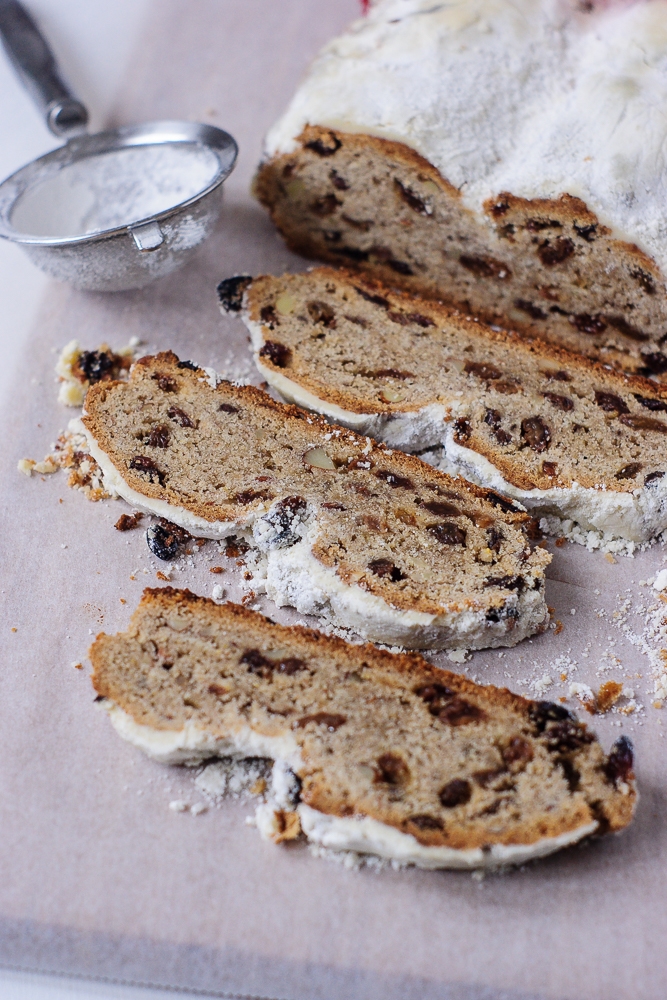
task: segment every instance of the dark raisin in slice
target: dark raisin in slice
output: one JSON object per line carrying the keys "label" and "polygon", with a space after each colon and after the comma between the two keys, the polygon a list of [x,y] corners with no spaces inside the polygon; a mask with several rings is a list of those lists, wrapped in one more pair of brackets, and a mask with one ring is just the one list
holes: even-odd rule
{"label": "dark raisin in slice", "polygon": [[257,649],[251,649],[245,651],[241,657],[239,662],[247,665],[249,673],[252,673],[267,679],[271,677],[274,669],[274,664],[269,660]]}
{"label": "dark raisin in slice", "polygon": [[463,444],[469,440],[472,432],[471,423],[468,418],[459,418],[455,421],[454,428],[454,439],[456,443]]}
{"label": "dark raisin in slice", "polygon": [[485,580],[483,585],[485,588],[490,587],[497,587],[510,590],[514,590],[521,593],[525,586],[525,581],[522,576],[514,575],[508,575],[500,577],[489,577]]}
{"label": "dark raisin in slice", "polygon": [[605,315],[605,319],[609,325],[613,327],[625,336],[635,341],[644,342],[651,338],[648,334],[630,325],[622,316],[611,315]]}
{"label": "dark raisin in slice", "polygon": [[326,217],[333,214],[342,203],[334,194],[330,193],[322,196],[311,203],[310,207],[310,211],[319,217]]}
{"label": "dark raisin in slice", "polygon": [[397,192],[401,198],[411,209],[419,214],[426,216],[431,215],[432,211],[425,201],[407,186],[395,177],[394,185]]}
{"label": "dark raisin in slice", "polygon": [[443,827],[442,821],[428,814],[420,814],[408,817],[407,823],[413,825],[422,831],[435,830],[441,830]]}
{"label": "dark raisin in slice", "polygon": [[75,367],[79,369],[91,384],[98,382],[110,375],[114,367],[114,358],[112,354],[104,351],[84,351],[78,356]]}
{"label": "dark raisin in slice", "polygon": [[154,427],[153,427],[144,442],[147,446],[162,448],[168,448],[170,437],[170,432],[168,427],[164,425],[159,425]]}
{"label": "dark raisin in slice", "polygon": [[461,511],[457,507],[450,503],[442,501],[428,501],[420,503],[422,507],[435,515],[443,517],[456,517],[461,515]]}
{"label": "dark raisin in slice", "polygon": [[328,157],[334,155],[343,144],[333,132],[329,132],[309,142],[305,143],[305,148],[309,149],[318,155],[324,157]]}
{"label": "dark raisin in slice", "polygon": [[664,477],[665,473],[662,471],[654,471],[654,472],[647,474],[644,479],[644,485],[648,486],[658,481]]}
{"label": "dark raisin in slice", "polygon": [[570,411],[574,409],[574,401],[569,397],[555,393],[549,392],[544,392],[542,395],[555,407],[563,411]]}
{"label": "dark raisin in slice", "polygon": [[662,411],[667,412],[667,402],[656,398],[646,397],[636,393],[633,393],[634,398],[645,408],[651,411]]}
{"label": "dark raisin in slice", "polygon": [[181,427],[197,428],[198,422],[189,417],[183,410],[177,407],[170,407],[167,413],[168,417],[180,424]]}
{"label": "dark raisin in slice", "polygon": [[510,499],[499,494],[492,490],[487,490],[485,494],[486,500],[506,513],[515,513],[519,511],[519,508]]}
{"label": "dark raisin in slice", "polygon": [[540,453],[544,451],[549,447],[551,440],[551,433],[549,428],[540,416],[528,417],[521,422],[521,436],[529,447],[536,452]]}
{"label": "dark raisin in slice", "polygon": [[667,433],[667,424],[655,418],[641,415],[622,413],[618,420],[623,424],[635,430],[648,431],[652,431],[662,433]]}
{"label": "dark raisin in slice", "polygon": [[185,531],[165,520],[161,521],[147,528],[146,537],[148,547],[155,556],[163,561],[172,561],[178,553],[180,548],[191,536]]}
{"label": "dark raisin in slice", "polygon": [[455,692],[440,683],[436,682],[417,688],[414,693],[421,698],[422,698],[428,707],[430,714],[437,716],[442,709],[455,695]]}
{"label": "dark raisin in slice", "polygon": [[542,371],[541,374],[549,380],[553,380],[566,382],[570,382],[572,379],[571,375],[567,372],[563,370],[557,371],[551,371]]}
{"label": "dark raisin in slice", "polygon": [[580,225],[574,222],[574,228],[578,235],[588,242],[593,242],[595,238],[597,230],[597,224]]}
{"label": "dark raisin in slice", "polygon": [[464,367],[464,371],[481,379],[489,381],[500,379],[503,373],[494,365],[490,363],[467,361]]}
{"label": "dark raisin in slice", "polygon": [[459,779],[454,779],[442,788],[439,794],[439,797],[442,805],[447,808],[453,808],[465,804],[470,800],[472,793],[472,788],[469,780]]}
{"label": "dark raisin in slice", "polygon": [[226,403],[219,404],[218,410],[222,412],[230,413],[235,413],[239,412],[238,408],[230,404]]}
{"label": "dark raisin in slice", "polygon": [[482,721],[486,718],[486,714],[483,710],[459,697],[455,695],[438,713],[438,719],[442,722],[454,727],[476,723]]}
{"label": "dark raisin in slice", "polygon": [[588,335],[600,335],[606,330],[607,324],[602,316],[598,314],[594,315],[586,314],[578,314],[570,317],[570,322],[581,332]]}
{"label": "dark raisin in slice", "polygon": [[561,705],[545,701],[539,701],[531,704],[529,711],[529,717],[539,733],[544,732],[547,724],[552,721],[557,721],[568,720],[576,722],[576,716]]}
{"label": "dark raisin in slice", "polygon": [[664,374],[667,370],[667,355],[658,351],[651,353],[642,353],[641,356],[645,366],[651,374]]}
{"label": "dark raisin in slice", "polygon": [[407,783],[410,777],[410,771],[406,762],[398,755],[394,753],[388,752],[379,756],[376,761],[375,770],[375,782],[393,785],[403,785]]}
{"label": "dark raisin in slice", "polygon": [[595,401],[598,406],[606,412],[614,412],[618,414],[625,414],[629,413],[629,409],[626,403],[617,395],[612,393],[595,390]]}
{"label": "dark raisin in slice", "polygon": [[630,271],[630,275],[636,280],[647,294],[651,295],[655,294],[656,290],[655,280],[652,275],[640,268],[636,268]]}
{"label": "dark raisin in slice", "polygon": [[385,482],[390,486],[395,488],[414,489],[414,485],[408,477],[401,476],[388,470],[376,469],[373,474],[379,479]]}
{"label": "dark raisin in slice", "polygon": [[329,176],[335,188],[339,190],[348,190],[350,186],[346,179],[339,175],[335,169],[331,169]]}
{"label": "dark raisin in slice", "polygon": [[540,246],[538,252],[540,259],[545,266],[554,266],[567,260],[575,251],[575,245],[573,241],[566,237],[558,237],[553,242],[547,241]]}
{"label": "dark raisin in slice", "polygon": [[480,278],[495,278],[501,280],[506,280],[512,278],[512,273],[507,264],[489,257],[478,257],[463,254],[459,258],[459,263],[466,269]]}
{"label": "dark raisin in slice", "polygon": [[276,341],[267,340],[259,351],[259,356],[268,359],[276,368],[285,368],[288,364],[291,353],[288,347]]}
{"label": "dark raisin in slice", "polygon": [[314,323],[320,324],[328,328],[335,328],[336,324],[334,309],[327,303],[320,301],[311,301],[307,303],[307,309],[310,316]]}
{"label": "dark raisin in slice", "polygon": [[502,751],[502,756],[505,764],[510,765],[514,763],[526,763],[532,760],[534,755],[533,749],[530,743],[522,737],[518,736],[514,736],[510,740],[508,744]]}
{"label": "dark raisin in slice", "polygon": [[441,522],[443,523],[428,526],[427,530],[440,544],[447,545],[461,545],[465,547],[466,541],[466,531],[461,528],[453,522]]}
{"label": "dark raisin in slice", "polygon": [[388,579],[395,583],[406,578],[405,574],[390,560],[385,558],[381,558],[372,561],[368,566],[373,574],[383,579]]}
{"label": "dark raisin in slice", "polygon": [[369,256],[369,252],[356,248],[344,246],[332,248],[332,252],[336,254],[358,262],[364,262],[368,260]]}
{"label": "dark raisin in slice", "polygon": [[502,445],[510,443],[512,439],[510,434],[501,427],[501,416],[500,412],[494,409],[487,408],[485,412],[484,421],[491,429],[497,441]]}
{"label": "dark raisin in slice", "polygon": [[642,464],[638,462],[633,462],[623,467],[616,473],[614,478],[619,480],[628,479],[634,479],[643,467]]}
{"label": "dark raisin in slice", "polygon": [[388,299],[380,295],[372,293],[355,285],[355,289],[360,296],[365,300],[370,302],[383,308],[388,309],[390,304]]}
{"label": "dark raisin in slice", "polygon": [[248,275],[238,275],[222,280],[217,287],[217,293],[220,306],[225,312],[232,313],[239,313],[243,306],[243,299],[245,291],[252,281],[252,277]]}
{"label": "dark raisin in slice", "polygon": [[612,746],[611,751],[604,767],[605,775],[610,782],[625,781],[629,778],[633,778],[634,749],[631,740],[626,736],[621,736]]}
{"label": "dark raisin in slice", "polygon": [[174,392],[177,388],[177,381],[167,374],[160,372],[156,372],[150,377],[156,381],[160,389],[165,392]]}
{"label": "dark raisin in slice", "polygon": [[165,475],[150,457],[138,455],[132,458],[129,464],[129,468],[147,475],[150,483],[156,481],[162,486],[164,485]]}
{"label": "dark raisin in slice", "polygon": [[521,311],[526,313],[532,318],[538,320],[547,319],[547,313],[538,306],[524,299],[516,299],[514,303],[515,307]]}
{"label": "dark raisin in slice", "polygon": [[179,369],[186,369],[194,371],[200,370],[198,366],[188,359],[183,361],[179,361],[176,366]]}
{"label": "dark raisin in slice", "polygon": [[488,546],[492,551],[499,552],[504,536],[501,530],[495,527],[491,527],[487,531]]}

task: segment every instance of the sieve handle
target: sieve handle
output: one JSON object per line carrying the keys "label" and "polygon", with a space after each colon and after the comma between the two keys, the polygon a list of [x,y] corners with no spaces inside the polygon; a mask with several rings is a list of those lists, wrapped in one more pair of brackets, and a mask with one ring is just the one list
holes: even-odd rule
{"label": "sieve handle", "polygon": [[22,82],[45,117],[47,126],[53,134],[59,137],[68,137],[85,132],[88,120],[88,112],[84,105],[71,94],[62,79],[54,56],[31,16],[18,0],[0,0],[0,35],[8,55]]}

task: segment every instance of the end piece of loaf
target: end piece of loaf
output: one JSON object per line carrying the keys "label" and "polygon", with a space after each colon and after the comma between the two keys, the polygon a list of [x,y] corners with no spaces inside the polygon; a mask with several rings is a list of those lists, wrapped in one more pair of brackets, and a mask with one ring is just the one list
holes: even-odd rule
{"label": "end piece of loaf", "polygon": [[664,334],[667,327],[667,204],[662,157],[667,130],[659,110],[667,101],[665,24],[667,3],[603,4],[553,3],[549,0],[462,0],[441,5],[425,0],[378,0],[365,18],[323,48],[283,116],[270,131],[254,188],[291,247],[309,256],[357,267],[390,284],[447,301],[488,321],[530,332],[641,373],[667,374]]}
{"label": "end piece of loaf", "polygon": [[546,627],[548,613],[544,598],[544,571],[551,558],[541,547],[532,551],[526,537],[527,517],[500,495],[450,478],[414,457],[403,455],[296,408],[282,405],[254,387],[237,387],[168,352],[137,361],[127,382],[100,383],[88,390],[84,423],[92,454],[103,471],[105,484],[138,509],[155,513],[199,536],[217,538],[242,534],[264,554],[265,590],[278,605],[293,604],[301,613],[333,614],[339,622],[374,640],[420,648],[508,646]]}
{"label": "end piece of loaf", "polygon": [[125,634],[98,636],[90,651],[95,691],[104,699],[118,733],[163,763],[193,762],[213,756],[265,756],[275,760],[273,800],[258,809],[258,826],[275,840],[294,838],[302,830],[310,840],[331,848],[378,854],[427,868],[493,866],[543,856],[591,834],[622,830],[631,820],[636,800],[631,743],[623,736],[606,756],[594,734],[561,705],[526,700],[503,689],[484,687],[433,666],[417,654],[392,655],[370,646],[355,646],[302,627],[284,627],[237,605],[219,605],[183,590],[146,590]]}
{"label": "end piece of loaf", "polygon": [[[442,445],[443,452],[434,456],[449,470],[516,498],[536,515],[574,520],[586,530],[599,531],[606,540],[620,539],[632,544],[647,542],[667,528],[667,391],[651,380],[627,376],[568,351],[492,329],[447,307],[394,291],[354,274],[325,267],[301,274],[245,279],[244,298],[239,307],[252,336],[256,362],[263,376],[285,398],[404,450],[418,452]],[[221,299],[230,305],[223,281]]]}

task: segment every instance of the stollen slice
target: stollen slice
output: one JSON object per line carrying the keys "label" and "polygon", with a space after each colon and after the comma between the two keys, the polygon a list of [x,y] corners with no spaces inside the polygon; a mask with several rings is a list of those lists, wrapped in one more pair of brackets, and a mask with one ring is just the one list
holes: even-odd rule
{"label": "stollen slice", "polygon": [[409,452],[438,448],[428,459],[443,468],[515,498],[535,515],[574,522],[581,528],[578,538],[590,542],[586,532],[595,532],[606,542],[622,541],[627,549],[646,542],[667,529],[667,389],[648,379],[624,375],[563,349],[495,330],[447,307],[397,292],[344,271],[321,267],[306,273],[231,280],[220,285],[220,303],[228,310],[240,310],[252,336],[256,362],[263,376],[285,398]]}
{"label": "stollen slice", "polygon": [[532,550],[526,536],[528,518],[502,496],[453,479],[420,461],[274,400],[253,386],[238,387],[168,352],[136,361],[128,381],[95,384],[87,393],[83,421],[92,456],[101,467],[105,483],[138,509],[151,512],[203,538],[244,537],[263,554],[252,588],[262,586],[278,605],[294,605],[301,613],[327,614],[369,639],[419,648],[506,646],[545,628],[549,617],[544,598],[544,570],[551,557],[541,547]]}
{"label": "stollen slice", "polygon": [[266,757],[274,760],[272,788],[256,815],[261,832],[277,841],[304,836],[323,847],[373,854],[426,868],[466,868],[518,863],[550,853],[593,834],[621,831],[631,821],[636,801],[631,741],[621,736],[607,756],[594,734],[561,705],[532,701],[437,668],[417,654],[392,654],[368,645],[353,645],[303,627],[283,627],[255,612],[233,604],[222,605],[169,587],[145,591],[125,633],[98,636],[90,651],[93,684],[119,734],[160,762],[192,764],[213,756]]}

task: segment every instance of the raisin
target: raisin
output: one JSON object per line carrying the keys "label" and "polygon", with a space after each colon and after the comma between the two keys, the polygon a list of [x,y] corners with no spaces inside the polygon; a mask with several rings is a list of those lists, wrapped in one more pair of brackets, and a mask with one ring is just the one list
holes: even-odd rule
{"label": "raisin", "polygon": [[550,392],[543,392],[542,395],[555,407],[563,411],[570,411],[574,409],[574,402],[570,397]]}
{"label": "raisin", "polygon": [[457,444],[465,444],[469,439],[472,432],[471,423],[468,418],[458,418],[454,424],[454,439]]}
{"label": "raisin", "polygon": [[275,665],[256,649],[251,649],[244,652],[240,659],[239,663],[247,664],[249,672],[267,679],[271,677]]}
{"label": "raisin", "polygon": [[454,505],[443,501],[426,501],[421,504],[424,508],[435,515],[445,517],[456,517],[461,515],[461,511]]}
{"label": "raisin", "polygon": [[310,206],[311,212],[319,217],[326,217],[333,214],[342,203],[335,195],[330,193],[319,198],[312,202]]}
{"label": "raisin", "polygon": [[526,229],[531,232],[538,232],[554,228],[562,228],[562,223],[557,220],[549,220],[533,218],[527,220],[525,226]]}
{"label": "raisin", "polygon": [[428,526],[426,530],[441,544],[446,545],[461,545],[465,547],[466,541],[466,531],[451,522],[441,522],[443,523]]}
{"label": "raisin", "polygon": [[164,486],[165,474],[159,468],[151,458],[145,456],[137,455],[132,458],[129,464],[129,468],[148,475],[149,482],[153,483],[156,479],[160,486]]}
{"label": "raisin", "polygon": [[474,362],[468,361],[464,367],[464,371],[477,377],[484,380],[490,381],[502,378],[502,372],[494,365],[490,363],[480,362]]}
{"label": "raisin", "polygon": [[575,245],[572,240],[566,237],[558,237],[552,242],[547,241],[540,246],[538,252],[540,259],[545,266],[554,266],[565,261],[575,252]]}
{"label": "raisin", "polygon": [[479,257],[467,255],[461,255],[458,262],[465,268],[478,277],[485,278],[497,278],[501,280],[506,280],[512,278],[512,273],[508,266],[504,263],[489,257]]}
{"label": "raisin", "polygon": [[269,326],[270,329],[274,329],[275,325],[279,325],[279,321],[275,311],[275,307],[271,304],[267,304],[260,309],[260,318],[263,323]]}
{"label": "raisin", "polygon": [[503,394],[517,394],[520,390],[520,382],[517,380],[505,380],[503,381],[497,381],[493,386],[494,391]]}
{"label": "raisin", "polygon": [[219,304],[222,310],[229,313],[239,313],[243,306],[243,299],[245,291],[252,282],[252,277],[248,275],[237,275],[224,280],[219,283],[217,287],[217,292]]}
{"label": "raisin", "polygon": [[542,461],[542,473],[548,477],[553,478],[557,477],[557,463],[548,461]]}
{"label": "raisin", "polygon": [[250,545],[243,539],[233,535],[226,538],[225,552],[225,556],[229,558],[239,558],[246,554],[250,550]]}
{"label": "raisin", "polygon": [[483,710],[459,697],[457,695],[445,705],[438,713],[438,719],[444,723],[456,727],[482,721],[486,718],[486,714]]}
{"label": "raisin", "polygon": [[433,327],[436,325],[434,321],[420,313],[414,312],[406,314],[408,321],[424,328]]}
{"label": "raisin", "polygon": [[570,321],[580,332],[590,335],[600,335],[606,330],[607,326],[606,322],[600,314],[593,315],[582,313],[570,317]]}
{"label": "raisin", "polygon": [[594,736],[578,721],[564,720],[551,725],[543,732],[549,751],[561,753],[578,749],[594,741]]}
{"label": "raisin", "polygon": [[217,684],[214,682],[208,685],[208,692],[216,696],[217,697],[221,697],[229,693],[229,689],[222,685]]}
{"label": "raisin", "polygon": [[416,194],[399,180],[395,177],[394,182],[395,189],[404,202],[414,211],[422,215],[427,216],[432,214],[432,210],[423,199]]}
{"label": "raisin", "polygon": [[541,374],[549,380],[553,380],[566,382],[570,382],[572,379],[571,375],[567,372],[563,370],[557,371],[542,371]]}
{"label": "raisin", "polygon": [[407,276],[411,276],[414,273],[410,265],[405,262],[391,258],[386,261],[386,262],[389,267],[397,273]]}
{"label": "raisin", "polygon": [[636,393],[633,393],[634,398],[645,408],[652,411],[662,411],[667,412],[667,402],[655,398],[645,397]]}
{"label": "raisin", "polygon": [[485,490],[485,499],[494,506],[499,508],[506,513],[517,513],[520,509],[510,499],[499,494],[492,490]]}
{"label": "raisin", "polygon": [[160,389],[166,392],[174,392],[177,388],[177,381],[165,373],[157,372],[150,377],[156,381]]}
{"label": "raisin", "polygon": [[350,322],[363,328],[368,328],[368,322],[362,317],[348,314],[344,314],[344,318]]}
{"label": "raisin", "polygon": [[79,369],[84,376],[86,380],[93,384],[110,377],[114,367],[114,357],[111,353],[103,351],[83,351],[78,356],[75,367]]}
{"label": "raisin", "polygon": [[392,582],[398,582],[406,578],[405,574],[388,559],[384,558],[379,558],[369,563],[368,567],[373,574],[383,579],[388,579]]}
{"label": "raisin", "polygon": [[136,512],[131,515],[126,514],[122,514],[115,524],[115,528],[120,531],[125,531],[132,530],[139,526],[140,521],[144,515],[140,512]]}
{"label": "raisin", "polygon": [[662,471],[654,471],[654,472],[647,474],[644,479],[644,485],[648,486],[658,481],[664,477],[665,473]]}
{"label": "raisin", "polygon": [[178,553],[180,548],[191,536],[184,529],[172,524],[164,519],[160,519],[158,523],[150,526],[147,530],[146,535],[147,544],[152,553],[162,561],[172,561]]}
{"label": "raisin", "polygon": [[226,403],[219,404],[218,410],[222,412],[231,413],[235,413],[239,412],[238,408],[230,404]]}
{"label": "raisin", "polygon": [[191,418],[181,409],[177,407],[170,407],[167,413],[168,417],[180,424],[181,427],[198,428],[198,421],[195,421]]}
{"label": "raisin", "polygon": [[347,509],[344,505],[339,503],[333,502],[322,502],[321,507],[325,509],[335,510],[342,511],[346,511]]}
{"label": "raisin", "polygon": [[356,248],[344,246],[332,248],[332,252],[336,254],[358,262],[364,262],[368,260],[369,256],[369,252]]}
{"label": "raisin", "polygon": [[505,764],[510,765],[513,763],[526,763],[532,760],[534,755],[533,748],[527,740],[519,736],[515,736],[510,739],[508,744],[502,751],[502,756]]}
{"label": "raisin", "polygon": [[515,307],[521,311],[526,313],[534,319],[547,319],[547,313],[542,310],[539,306],[535,305],[528,301],[523,299],[517,299],[514,303]]}
{"label": "raisin", "polygon": [[574,223],[574,229],[586,242],[593,242],[595,238],[597,230],[597,224],[581,225]]}
{"label": "raisin", "polygon": [[510,443],[512,439],[511,435],[501,427],[501,414],[497,410],[487,408],[485,412],[484,421],[491,429],[495,437],[499,444],[504,445]]}
{"label": "raisin", "polygon": [[194,371],[200,370],[198,366],[189,360],[179,361],[175,366],[179,369],[186,369]]}
{"label": "raisin", "polygon": [[347,722],[347,717],[341,714],[322,712],[318,712],[301,718],[294,724],[294,728],[304,728],[308,723],[312,722],[318,725],[324,725],[329,732],[334,732]]}
{"label": "raisin", "polygon": [[281,343],[276,341],[266,340],[259,352],[259,356],[267,359],[277,368],[286,368],[290,359],[291,353],[290,349]]}
{"label": "raisin", "polygon": [[300,537],[294,530],[296,524],[302,520],[307,508],[307,501],[302,496],[290,496],[276,503],[262,519],[274,528],[270,544],[270,548],[285,548],[290,547],[299,541]]}
{"label": "raisin", "polygon": [[396,754],[388,752],[379,756],[376,761],[375,770],[376,774],[374,780],[377,783],[384,783],[392,785],[402,785],[407,783],[410,777],[410,771],[408,766],[404,760]]}
{"label": "raisin", "polygon": [[437,818],[427,814],[420,814],[418,815],[410,816],[406,822],[413,825],[418,829],[423,831],[432,830],[441,830],[443,826],[442,822]]}
{"label": "raisin", "polygon": [[496,202],[491,207],[491,213],[495,218],[499,218],[505,215],[510,208],[509,197],[501,194]]}
{"label": "raisin", "polygon": [[390,486],[394,488],[414,489],[414,484],[408,477],[404,477],[388,470],[378,469],[374,471],[375,477],[385,482]]}
{"label": "raisin", "polygon": [[629,414],[620,414],[619,421],[634,430],[649,431],[653,431],[661,433],[667,433],[667,424],[655,418],[646,416]]}
{"label": "raisin", "polygon": [[441,710],[455,695],[454,691],[439,682],[434,683],[417,688],[414,693],[425,701],[432,715],[437,716]]}
{"label": "raisin", "polygon": [[367,377],[376,378],[390,378],[402,380],[415,378],[414,373],[390,368],[385,369],[379,369],[371,371],[366,371],[358,373]]}
{"label": "raisin", "polygon": [[645,366],[651,374],[662,374],[667,371],[667,356],[658,350],[657,352],[642,354],[641,356]]}
{"label": "raisin", "polygon": [[266,499],[267,495],[265,491],[258,491],[250,489],[238,493],[233,496],[230,499],[232,503],[237,503],[243,505],[248,505],[258,499]]}
{"label": "raisin", "polygon": [[644,466],[638,462],[634,462],[622,467],[613,477],[619,480],[626,479],[634,479]]}
{"label": "raisin", "polygon": [[333,308],[327,303],[320,301],[311,301],[307,303],[307,309],[310,316],[314,323],[320,324],[327,328],[336,328],[336,323],[335,314]]}
{"label": "raisin", "polygon": [[640,268],[636,268],[630,271],[630,275],[636,280],[647,294],[651,295],[655,294],[656,290],[655,282],[652,275]]}
{"label": "raisin", "polygon": [[631,740],[626,736],[621,736],[612,746],[611,751],[604,767],[604,772],[608,780],[612,783],[619,781],[625,781],[629,778],[633,778],[634,749]]}
{"label": "raisin", "polygon": [[489,577],[485,580],[483,585],[485,588],[490,587],[498,587],[503,589],[514,590],[521,594],[525,586],[525,581],[522,576],[514,575],[508,575],[500,577]]}
{"label": "raisin", "polygon": [[537,729],[538,733],[543,733],[548,723],[552,721],[560,721],[567,720],[576,722],[576,716],[564,707],[555,703],[544,701],[539,701],[531,704],[529,711],[529,717]]}
{"label": "raisin", "polygon": [[335,188],[339,190],[348,190],[350,186],[348,182],[341,176],[338,173],[335,169],[332,169],[329,174],[329,176]]}
{"label": "raisin", "polygon": [[168,427],[164,425],[160,425],[153,427],[144,442],[147,446],[162,448],[167,448],[169,444],[170,432]]}
{"label": "raisin", "polygon": [[629,413],[629,409],[625,402],[616,394],[595,390],[595,402],[604,412],[614,412],[617,414],[625,414]]}
{"label": "raisin", "polygon": [[454,779],[442,788],[439,794],[439,797],[442,805],[447,808],[453,808],[465,804],[470,800],[472,793],[472,788],[469,780],[459,779]]}
{"label": "raisin", "polygon": [[521,436],[529,447],[533,450],[538,453],[545,451],[549,447],[551,440],[551,432],[540,416],[528,417],[521,422]]}
{"label": "raisin", "polygon": [[605,318],[608,324],[612,326],[622,334],[633,340],[641,342],[649,340],[650,336],[632,326],[621,316],[612,316],[606,315]]}
{"label": "raisin", "polygon": [[488,547],[492,550],[499,553],[502,541],[504,541],[504,536],[501,530],[495,527],[492,527],[487,530]]}
{"label": "raisin", "polygon": [[324,157],[328,157],[333,155],[341,148],[342,144],[336,135],[331,131],[309,142],[305,143],[305,148],[310,149],[318,155]]}
{"label": "raisin", "polygon": [[389,300],[382,296],[377,294],[373,294],[355,285],[355,289],[360,296],[365,300],[370,302],[383,308],[388,309],[390,305]]}

